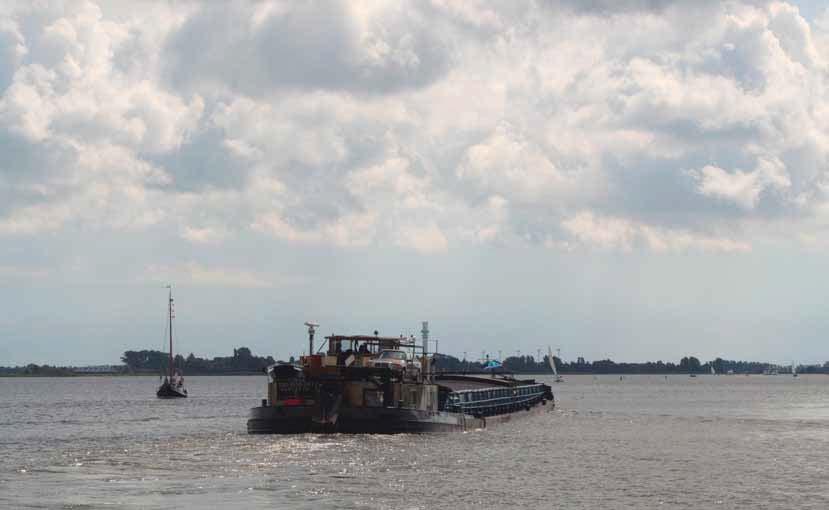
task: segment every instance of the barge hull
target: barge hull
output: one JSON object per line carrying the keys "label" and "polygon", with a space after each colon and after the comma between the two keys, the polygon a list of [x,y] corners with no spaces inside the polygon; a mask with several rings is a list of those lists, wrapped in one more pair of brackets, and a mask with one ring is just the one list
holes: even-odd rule
{"label": "barge hull", "polygon": [[485,417],[476,417],[466,414],[446,412],[428,412],[411,409],[392,408],[354,409],[341,409],[336,423],[322,423],[315,420],[315,408],[306,406],[286,407],[263,406],[251,409],[251,416],[247,423],[247,429],[249,434],[287,434],[310,433],[358,433],[379,434],[446,432],[460,432],[485,428],[489,425],[507,422],[526,416],[554,410],[554,402],[545,402],[533,407],[510,413]]}
{"label": "barge hull", "polygon": [[428,412],[411,409],[391,408],[380,408],[352,410],[341,409],[336,423],[322,423],[314,419],[315,411],[313,407],[274,407],[266,406],[251,409],[251,416],[247,423],[248,434],[282,434],[338,432],[343,433],[365,433],[386,434],[461,431],[486,427],[486,419],[458,413],[438,412]]}

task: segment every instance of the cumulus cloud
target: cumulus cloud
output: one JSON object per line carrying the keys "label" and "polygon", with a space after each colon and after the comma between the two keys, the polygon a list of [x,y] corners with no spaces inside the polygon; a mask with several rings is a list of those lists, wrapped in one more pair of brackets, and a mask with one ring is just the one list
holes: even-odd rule
{"label": "cumulus cloud", "polygon": [[143,233],[160,231],[197,245],[219,245],[250,234],[289,243],[355,247],[392,244],[427,255],[481,243],[527,243],[567,249],[575,245],[617,249],[731,251],[749,249],[755,236],[812,239],[820,234],[818,217],[828,208],[829,102],[827,92],[829,17],[807,22],[790,3],[761,1],[699,2],[664,1],[574,2],[517,5],[480,1],[434,2],[297,2],[144,4],[141,10],[120,3],[70,2],[37,8],[22,2],[0,11],[0,211],[0,236],[34,236],[70,228]]}
{"label": "cumulus cloud", "polygon": [[542,152],[543,147],[519,136],[514,136],[500,126],[492,135],[467,149],[457,171],[458,178],[485,195],[498,193],[510,196],[513,200],[525,202],[537,202],[544,197],[549,197],[566,192],[568,185],[566,178],[549,157]]}
{"label": "cumulus cloud", "polygon": [[195,88],[216,87],[258,96],[273,94],[284,88],[307,90],[347,90],[359,93],[384,93],[425,85],[446,71],[451,59],[450,49],[434,29],[434,21],[425,17],[417,2],[311,2],[217,3],[202,4],[168,40],[165,55],[165,73],[174,86]]}
{"label": "cumulus cloud", "polygon": [[24,38],[16,22],[11,19],[0,19],[0,92],[8,86],[17,68],[22,60],[28,52]]}
{"label": "cumulus cloud", "polygon": [[565,248],[573,248],[575,243],[588,246],[596,246],[603,249],[618,249],[624,251],[631,251],[639,247],[644,247],[656,252],[680,252],[690,249],[717,252],[735,252],[750,251],[749,244],[724,237],[713,237],[682,230],[660,228],[620,218],[600,216],[588,211],[583,211],[562,221],[562,228],[572,238],[561,243]]}
{"label": "cumulus cloud", "polygon": [[699,181],[699,192],[705,195],[717,197],[732,201],[745,209],[754,209],[758,202],[761,194],[766,188],[785,190],[792,185],[785,168],[780,161],[760,159],[755,170],[750,172],[736,170],[732,173],[711,165],[706,166],[698,172],[691,172]]}

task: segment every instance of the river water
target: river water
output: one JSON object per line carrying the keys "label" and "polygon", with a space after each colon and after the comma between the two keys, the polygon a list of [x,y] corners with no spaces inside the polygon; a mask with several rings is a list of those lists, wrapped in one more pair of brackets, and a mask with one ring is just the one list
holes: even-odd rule
{"label": "river water", "polygon": [[245,433],[246,412],[263,398],[265,377],[187,377],[190,398],[176,402],[155,399],[156,377],[0,378],[0,508],[398,508],[402,509],[465,508],[829,508],[829,375],[806,375],[796,378],[781,376],[595,376],[568,376],[563,384],[555,384],[556,410],[479,431],[438,435],[358,436],[341,435],[249,436]]}

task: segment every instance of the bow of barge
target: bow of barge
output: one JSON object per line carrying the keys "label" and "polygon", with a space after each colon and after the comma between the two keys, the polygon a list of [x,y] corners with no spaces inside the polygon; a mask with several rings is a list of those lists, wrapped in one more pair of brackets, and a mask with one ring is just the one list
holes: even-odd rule
{"label": "bow of barge", "polygon": [[[268,368],[268,391],[260,406],[251,409],[246,429],[253,434],[285,434],[314,432],[381,433],[460,431],[484,428],[489,424],[555,407],[551,387],[531,379],[518,379],[501,375],[435,374],[427,349],[427,330],[424,323],[424,343],[418,347],[413,338],[368,336],[326,336],[327,348],[325,352],[302,357],[299,366],[275,365]],[[309,352],[313,352],[314,324],[307,324],[309,328]]]}

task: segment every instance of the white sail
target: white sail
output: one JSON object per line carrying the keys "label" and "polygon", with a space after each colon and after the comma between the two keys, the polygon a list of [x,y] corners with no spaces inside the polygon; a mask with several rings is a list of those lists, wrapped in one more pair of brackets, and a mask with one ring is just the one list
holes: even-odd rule
{"label": "white sail", "polygon": [[554,359],[551,348],[552,347],[548,346],[548,363],[553,373],[555,382],[563,382],[563,378],[559,375],[556,368]]}
{"label": "white sail", "polygon": [[554,376],[558,377],[558,375],[553,356],[551,348],[548,345],[548,362],[552,371]]}
{"label": "white sail", "polygon": [[711,375],[716,375],[716,372],[713,366],[713,364],[710,368]]}

